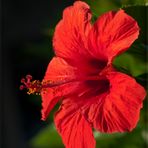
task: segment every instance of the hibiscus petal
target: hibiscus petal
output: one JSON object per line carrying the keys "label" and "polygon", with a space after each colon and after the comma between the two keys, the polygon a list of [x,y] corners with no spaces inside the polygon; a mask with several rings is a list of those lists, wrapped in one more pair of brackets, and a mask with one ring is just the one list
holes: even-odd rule
{"label": "hibiscus petal", "polygon": [[52,109],[61,98],[71,93],[72,93],[73,89],[74,91],[76,86],[77,88],[77,84],[76,82],[71,85],[69,83],[58,86],[58,84],[68,81],[69,81],[74,78],[75,69],[71,66],[68,65],[62,58],[54,57],[49,64],[44,78],[43,81],[43,82],[47,82],[48,85],[48,81],[54,84],[57,84],[57,87],[48,87],[45,92],[43,91],[41,92],[42,98],[42,120],[44,120],[48,117],[47,116]]}
{"label": "hibiscus petal", "polygon": [[64,103],[63,103],[59,111],[56,113],[55,118],[55,124],[58,131],[62,137],[64,143],[66,147],[67,148],[95,148],[95,140],[93,136],[92,130],[90,125],[84,118],[81,114],[76,105],[69,102],[67,103],[68,102]]}
{"label": "hibiscus petal", "polygon": [[142,107],[142,103],[146,93],[143,87],[137,83],[134,79],[124,74],[116,72],[113,72],[108,75],[108,78],[110,82],[110,89],[107,95],[102,96],[98,96],[98,101],[97,101],[93,104],[90,105],[85,111],[85,113],[87,113],[86,117],[93,123],[94,127],[95,128],[102,132],[112,133],[113,132],[120,132],[131,131],[136,125],[139,119],[140,111]]}
{"label": "hibiscus petal", "polygon": [[73,4],[75,5],[66,8],[63,13],[63,18],[58,24],[56,27],[53,40],[53,44],[55,52],[57,56],[62,57],[68,59],[79,60],[75,57],[80,57],[81,54],[85,54],[86,50],[85,47],[87,43],[86,40],[86,38],[91,27],[90,21],[91,17],[90,9],[88,5],[86,3],[79,1],[78,1]]}
{"label": "hibiscus petal", "polygon": [[101,58],[110,60],[111,61],[115,56],[128,49],[131,45],[137,38],[139,34],[139,28],[136,21],[131,17],[124,12],[123,10],[119,10],[118,12],[114,12],[112,11],[108,12],[101,16],[100,17],[96,22],[92,28],[89,35],[89,39],[88,41],[90,52],[93,56]]}

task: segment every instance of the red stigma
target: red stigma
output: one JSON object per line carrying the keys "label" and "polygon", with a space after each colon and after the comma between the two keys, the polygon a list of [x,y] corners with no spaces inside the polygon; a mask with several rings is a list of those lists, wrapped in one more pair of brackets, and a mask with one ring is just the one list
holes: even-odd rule
{"label": "red stigma", "polygon": [[37,94],[40,94],[42,87],[42,85],[40,81],[39,80],[35,80],[31,81],[32,80],[32,76],[30,75],[26,75],[26,77],[21,79],[21,83],[24,83],[20,86],[20,90],[23,90],[24,88],[28,89],[28,92],[26,93],[31,94],[35,94],[33,93]]}

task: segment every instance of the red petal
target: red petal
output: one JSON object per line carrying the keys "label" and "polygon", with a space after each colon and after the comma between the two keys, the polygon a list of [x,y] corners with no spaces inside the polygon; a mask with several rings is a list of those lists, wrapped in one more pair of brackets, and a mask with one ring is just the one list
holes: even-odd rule
{"label": "red petal", "polygon": [[95,148],[95,139],[94,139],[91,127],[87,121],[84,118],[81,114],[80,112],[75,105],[76,104],[71,104],[70,102],[66,103],[68,102],[64,103],[63,103],[60,109],[56,114],[55,119],[55,124],[57,128],[58,131],[62,137],[64,143],[66,148]]}
{"label": "red petal", "polygon": [[139,34],[139,28],[136,21],[131,17],[124,12],[123,10],[118,10],[120,11],[116,12],[111,11],[101,16],[94,25],[91,31],[90,30],[89,38],[88,42],[90,51],[93,56],[100,58],[112,60],[113,57],[124,51],[128,49],[131,45],[137,38]]}
{"label": "red petal", "polygon": [[107,61],[101,61],[97,59],[92,58],[88,51],[88,44],[87,42],[88,38],[88,34],[90,31],[92,27],[90,23],[91,17],[90,9],[88,5],[86,3],[79,1],[78,1],[74,3],[74,5],[69,7],[64,10],[63,14],[63,18],[58,24],[56,27],[53,40],[53,44],[56,55],[65,59],[69,64],[74,66],[78,68],[78,73],[83,75],[85,74],[83,73],[97,73],[106,65]]}
{"label": "red petal", "polygon": [[[74,85],[66,84],[55,87],[47,88],[45,93],[43,92],[41,93],[42,97],[42,118],[44,121],[47,117],[47,116],[49,113],[59,100],[60,99],[66,95],[70,94],[74,89],[75,91],[75,87],[77,87],[77,83],[76,82],[72,84]],[[54,83],[54,82],[58,84],[58,82],[63,81],[63,82],[73,78],[74,77],[75,69],[67,64],[64,60],[60,58],[54,57],[49,64],[44,78],[43,81],[47,81],[49,80]]]}
{"label": "red petal", "polygon": [[85,54],[86,50],[86,46],[87,42],[86,43],[86,38],[91,27],[90,21],[91,17],[89,6],[85,3],[80,1],[78,1],[73,4],[75,5],[66,8],[63,13],[63,18],[56,27],[53,41],[53,45],[57,56],[62,57],[68,59],[79,60],[75,57],[80,57],[81,54]]}
{"label": "red petal", "polygon": [[86,115],[93,124],[95,128],[102,132],[112,133],[113,132],[120,132],[131,131],[136,125],[139,119],[140,114],[140,110],[142,107],[142,103],[146,93],[143,87],[137,83],[134,79],[126,75],[121,73],[113,72],[107,77],[110,81],[110,89],[108,95],[104,96],[105,97],[98,96],[98,100],[94,104],[90,105],[89,110],[85,109]]}

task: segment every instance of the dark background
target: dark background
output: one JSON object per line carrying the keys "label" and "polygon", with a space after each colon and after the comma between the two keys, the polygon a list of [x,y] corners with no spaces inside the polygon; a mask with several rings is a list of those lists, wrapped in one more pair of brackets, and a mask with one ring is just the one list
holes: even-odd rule
{"label": "dark background", "polygon": [[[62,15],[62,12],[65,7],[73,3],[73,1],[54,0],[46,0],[42,1],[38,0],[4,0],[2,3],[2,40],[3,46],[1,60],[2,58],[2,89],[3,103],[2,110],[3,114],[2,125],[2,148],[28,148],[27,142],[31,137],[35,135],[38,130],[43,126],[46,126],[47,123],[40,121],[40,112],[39,105],[34,104],[32,100],[29,99],[35,99],[31,96],[28,97],[26,93],[19,90],[20,80],[22,77],[29,73],[33,75],[36,78],[41,80],[43,78],[46,67],[52,55],[50,48],[51,42],[47,34],[49,29],[55,25]],[[43,51],[49,51],[46,57],[42,55],[35,54],[34,51],[35,49],[37,53]],[[39,52],[38,50],[39,46],[43,43],[47,44]],[[36,97],[40,102],[40,98]],[[32,53],[32,48],[34,48]]]}

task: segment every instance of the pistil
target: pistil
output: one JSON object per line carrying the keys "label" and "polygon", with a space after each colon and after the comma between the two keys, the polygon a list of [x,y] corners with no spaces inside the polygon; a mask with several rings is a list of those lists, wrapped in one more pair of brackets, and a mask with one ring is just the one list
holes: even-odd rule
{"label": "pistil", "polygon": [[98,75],[99,76],[86,76],[82,77],[70,76],[61,77],[60,80],[58,77],[57,80],[45,80],[41,82],[42,81],[36,80],[32,80],[32,76],[30,75],[26,75],[26,77],[21,79],[22,86],[21,84],[20,88],[21,90],[25,89],[29,90],[27,92],[27,94],[31,95],[29,94],[35,94],[37,95],[41,93],[41,91],[44,92],[46,92],[47,88],[51,88],[66,84],[71,82],[75,82],[79,81],[82,82],[90,80],[102,80],[106,77],[102,76]]}

